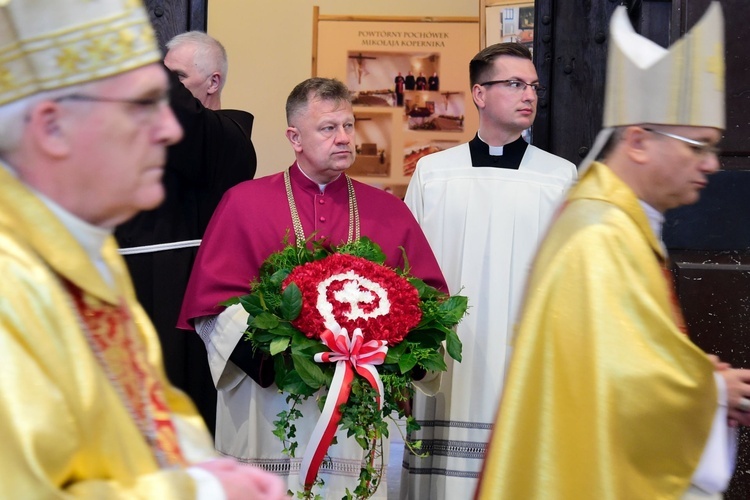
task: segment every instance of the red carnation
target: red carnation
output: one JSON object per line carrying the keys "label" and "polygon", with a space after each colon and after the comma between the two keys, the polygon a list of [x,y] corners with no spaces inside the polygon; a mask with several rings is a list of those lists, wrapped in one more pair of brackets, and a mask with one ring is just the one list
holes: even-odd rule
{"label": "red carnation", "polygon": [[359,257],[346,254],[333,254],[325,258],[296,267],[284,281],[282,288],[294,281],[302,293],[302,307],[299,316],[291,323],[309,338],[318,338],[325,329],[337,325],[351,332],[360,327],[365,340],[385,340],[390,345],[396,345],[419,323],[421,316],[418,291],[405,279],[389,268]]}

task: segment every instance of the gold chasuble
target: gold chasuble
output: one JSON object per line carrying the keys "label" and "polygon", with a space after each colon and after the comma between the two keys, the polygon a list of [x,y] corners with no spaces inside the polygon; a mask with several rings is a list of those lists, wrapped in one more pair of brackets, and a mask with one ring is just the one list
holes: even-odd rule
{"label": "gold chasuble", "polygon": [[517,331],[514,354],[477,495],[480,499],[609,500],[654,500],[679,498],[688,488],[708,437],[717,404],[713,364],[678,328],[673,310],[670,286],[663,273],[664,254],[634,193],[603,164],[595,162],[569,194],[568,199],[537,255]]}
{"label": "gold chasuble", "polygon": [[209,433],[189,400],[169,384],[164,373],[158,339],[148,318],[137,302],[125,266],[112,237],[108,238],[102,250],[102,262],[112,274],[114,285],[107,285],[86,251],[52,212],[4,167],[0,168],[0,319],[0,498],[157,498],[161,500],[193,499],[196,485],[182,465],[215,457]]}

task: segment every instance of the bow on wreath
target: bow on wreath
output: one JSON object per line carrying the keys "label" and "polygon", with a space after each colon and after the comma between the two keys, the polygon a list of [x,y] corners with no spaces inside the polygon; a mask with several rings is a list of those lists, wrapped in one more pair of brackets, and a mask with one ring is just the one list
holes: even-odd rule
{"label": "bow on wreath", "polygon": [[381,365],[384,361],[388,350],[386,340],[371,340],[366,342],[360,329],[356,327],[350,339],[346,328],[334,328],[335,332],[327,328],[319,339],[332,351],[315,354],[314,359],[317,363],[332,362],[337,363],[327,398],[320,417],[313,431],[301,463],[300,481],[307,490],[313,485],[319,469],[336,432],[341,416],[339,407],[348,400],[355,371],[369,382],[378,394],[377,400],[379,408],[382,408],[384,393],[383,385],[375,365]]}

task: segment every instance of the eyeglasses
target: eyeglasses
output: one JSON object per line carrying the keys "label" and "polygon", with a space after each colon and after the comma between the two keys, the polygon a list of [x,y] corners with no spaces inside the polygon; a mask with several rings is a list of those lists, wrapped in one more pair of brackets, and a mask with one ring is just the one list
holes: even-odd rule
{"label": "eyeglasses", "polygon": [[130,105],[136,107],[141,114],[139,118],[146,120],[153,117],[162,105],[168,105],[169,101],[169,96],[166,92],[162,94],[154,97],[132,98],[114,98],[84,94],[71,94],[59,97],[53,100],[56,102],[69,101],[109,103],[117,103]]}
{"label": "eyeglasses", "polygon": [[720,155],[721,151],[717,146],[704,142],[674,134],[649,128],[643,128],[648,132],[668,137],[685,143],[699,156],[715,155],[716,156]]}
{"label": "eyeglasses", "polygon": [[525,91],[527,87],[531,87],[537,96],[541,98],[545,95],[547,88],[538,83],[529,83],[515,79],[511,79],[509,80],[496,80],[479,83],[480,86],[488,86],[498,84],[503,84],[504,87],[518,93]]}

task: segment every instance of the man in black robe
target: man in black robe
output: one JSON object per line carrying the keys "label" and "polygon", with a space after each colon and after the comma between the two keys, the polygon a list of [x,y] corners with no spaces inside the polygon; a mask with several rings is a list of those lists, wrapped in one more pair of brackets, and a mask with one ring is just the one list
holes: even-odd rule
{"label": "man in black robe", "polygon": [[410,70],[405,78],[405,89],[408,90],[415,90],[416,83],[415,78],[412,72]]}
{"label": "man in black robe", "polygon": [[166,192],[165,201],[156,209],[141,213],[118,228],[115,233],[131,273],[138,298],[154,324],[160,337],[168,378],[192,397],[209,428],[213,431],[215,423],[216,395],[208,367],[205,348],[198,337],[176,329],[177,318],[199,241],[214,210],[225,191],[239,182],[253,178],[256,168],[256,155],[251,139],[253,115],[241,110],[220,110],[220,95],[226,76],[226,53],[218,41],[201,32],[188,32],[177,36],[168,42],[165,64],[170,70],[170,103],[184,131],[183,140],[169,148],[163,181]]}
{"label": "man in black robe", "polygon": [[433,91],[439,91],[439,78],[436,71],[435,73],[434,71],[433,75],[428,78],[428,90]]}

